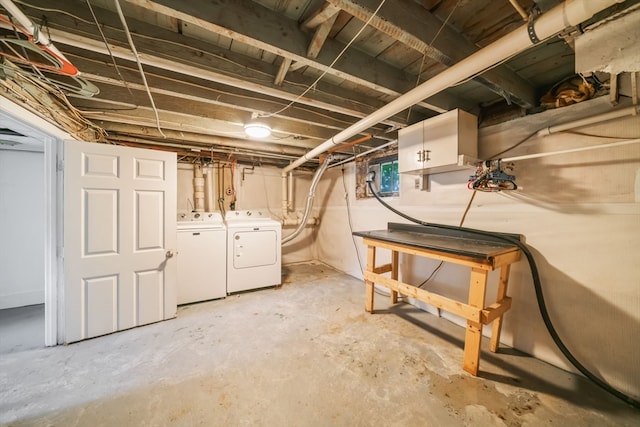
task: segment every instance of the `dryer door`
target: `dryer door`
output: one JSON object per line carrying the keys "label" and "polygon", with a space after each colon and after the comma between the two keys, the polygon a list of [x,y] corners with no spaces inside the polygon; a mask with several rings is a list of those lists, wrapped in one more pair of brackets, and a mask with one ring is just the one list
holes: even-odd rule
{"label": "dryer door", "polygon": [[233,266],[237,269],[250,268],[271,265],[277,263],[277,232],[274,230],[254,230],[246,231],[238,230],[233,233]]}

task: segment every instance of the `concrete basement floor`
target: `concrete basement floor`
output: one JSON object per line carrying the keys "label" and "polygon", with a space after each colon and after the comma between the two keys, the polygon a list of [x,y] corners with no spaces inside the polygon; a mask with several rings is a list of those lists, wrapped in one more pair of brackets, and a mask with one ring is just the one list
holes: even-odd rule
{"label": "concrete basement floor", "polygon": [[387,299],[379,296],[373,316],[364,312],[364,286],[361,281],[317,262],[284,266],[283,287],[235,295],[225,299],[181,307],[175,319],[70,345],[11,353],[0,356],[0,424],[14,426],[244,426],[543,426],[560,425],[583,426],[639,426],[640,413],[582,378],[504,347],[497,355],[482,349],[480,377],[474,377],[461,370],[464,329],[404,303],[384,309]]}

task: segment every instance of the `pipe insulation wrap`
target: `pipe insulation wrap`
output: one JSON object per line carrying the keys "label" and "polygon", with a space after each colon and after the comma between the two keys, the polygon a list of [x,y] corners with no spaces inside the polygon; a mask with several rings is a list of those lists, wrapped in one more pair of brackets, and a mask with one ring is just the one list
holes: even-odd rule
{"label": "pipe insulation wrap", "polygon": [[[493,66],[503,60],[523,51],[532,44],[526,24],[471,55],[413,89],[366,117],[340,132],[283,169],[284,172],[288,172],[323,153],[332,147],[398,113],[411,106]],[[542,15],[535,21],[534,28],[539,39],[543,40],[563,30],[568,26],[576,25],[590,18],[596,13],[623,0],[569,0]]]}

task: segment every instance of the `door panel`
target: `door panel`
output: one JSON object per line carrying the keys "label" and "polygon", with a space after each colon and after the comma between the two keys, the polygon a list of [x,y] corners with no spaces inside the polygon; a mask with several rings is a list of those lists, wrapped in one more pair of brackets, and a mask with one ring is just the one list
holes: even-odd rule
{"label": "door panel", "polygon": [[176,271],[175,260],[166,254],[175,252],[176,155],[171,153],[92,143],[65,142],[64,183],[64,341],[68,343],[174,317],[176,313]]}
{"label": "door panel", "polygon": [[233,259],[234,267],[238,269],[249,268],[271,265],[277,262],[277,253],[276,249],[277,241],[277,233],[273,230],[261,230],[259,231],[239,231],[234,233],[234,257]]}
{"label": "door panel", "polygon": [[155,250],[162,248],[164,243],[164,220],[162,207],[164,206],[164,193],[160,191],[136,191],[136,210],[135,214],[136,222],[136,251]]}
{"label": "door panel", "polygon": [[164,288],[164,275],[162,270],[151,270],[147,271],[135,272],[136,296],[138,301],[146,301],[146,304],[137,305],[136,319],[138,324],[145,324],[157,321],[163,314]]}
{"label": "door panel", "polygon": [[82,208],[83,214],[81,216],[84,247],[82,253],[86,256],[97,255],[118,254],[118,190],[91,189],[85,189]]}
{"label": "door panel", "polygon": [[82,300],[82,309],[83,327],[84,333],[88,336],[94,336],[101,335],[113,332],[117,329],[117,321],[118,275],[84,279],[84,297]]}

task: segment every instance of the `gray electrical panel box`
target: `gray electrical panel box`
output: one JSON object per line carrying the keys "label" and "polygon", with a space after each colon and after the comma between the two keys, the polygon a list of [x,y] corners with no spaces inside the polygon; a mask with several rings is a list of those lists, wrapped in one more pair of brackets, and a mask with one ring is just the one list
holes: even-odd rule
{"label": "gray electrical panel box", "polygon": [[398,151],[399,172],[418,175],[433,174],[471,168],[476,161],[478,141],[477,117],[460,109],[456,109],[412,125],[398,131]]}

